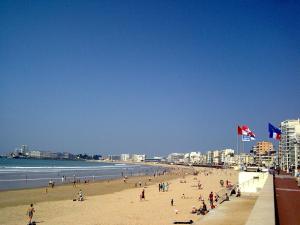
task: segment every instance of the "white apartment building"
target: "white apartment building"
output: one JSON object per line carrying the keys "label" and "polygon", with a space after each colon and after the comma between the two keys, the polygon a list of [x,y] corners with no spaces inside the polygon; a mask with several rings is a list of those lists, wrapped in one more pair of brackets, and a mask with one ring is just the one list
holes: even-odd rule
{"label": "white apartment building", "polygon": [[281,121],[280,128],[282,133],[281,135],[281,139],[279,143],[279,145],[278,158],[280,167],[288,172],[290,172],[290,170],[293,170],[299,166],[299,155],[300,148],[299,144],[300,134],[300,120],[299,118],[296,120],[286,120],[282,122]]}
{"label": "white apartment building", "polygon": [[193,163],[193,164],[197,163],[199,164],[201,160],[201,153],[199,152],[191,152],[186,154],[185,155],[185,162],[188,163]]}
{"label": "white apartment building", "polygon": [[207,151],[207,164],[212,164],[213,162],[213,151]]}
{"label": "white apartment building", "polygon": [[41,158],[41,154],[42,156],[41,151],[33,150],[29,152],[29,156],[35,158]]}
{"label": "white apartment building", "polygon": [[130,157],[130,155],[128,154],[122,154],[120,155],[121,161],[129,161]]}
{"label": "white apartment building", "polygon": [[206,164],[207,162],[207,154],[201,154],[199,164]]}
{"label": "white apartment building", "polygon": [[221,160],[221,151],[217,150],[213,151],[213,164],[217,165],[220,164]]}
{"label": "white apartment building", "polygon": [[132,161],[135,162],[144,162],[145,160],[146,155],[145,157],[145,155],[137,154],[133,154],[132,157]]}
{"label": "white apartment building", "polygon": [[27,145],[22,145],[21,150],[20,148],[20,153],[24,154],[29,151],[29,149]]}
{"label": "white apartment building", "polygon": [[172,163],[182,163],[184,162],[185,154],[183,153],[172,153],[168,155],[167,158],[167,162]]}
{"label": "white apartment building", "polygon": [[254,164],[254,157],[252,155],[244,153],[240,153],[242,154],[236,155],[234,156],[234,160],[236,163],[237,164]]}
{"label": "white apartment building", "polygon": [[234,150],[232,149],[225,149],[221,151],[221,163],[228,165],[229,165],[233,164],[234,160]]}

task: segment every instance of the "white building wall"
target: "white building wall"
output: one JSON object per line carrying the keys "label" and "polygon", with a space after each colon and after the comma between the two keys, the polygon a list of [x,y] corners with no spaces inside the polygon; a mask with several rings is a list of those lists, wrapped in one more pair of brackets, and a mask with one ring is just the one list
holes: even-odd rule
{"label": "white building wall", "polygon": [[121,154],[121,161],[129,161],[130,157],[130,155],[128,154]]}
{"label": "white building wall", "polygon": [[299,147],[295,140],[296,131],[300,125],[300,119],[296,119],[298,120],[286,120],[282,122],[281,121],[280,127],[282,132],[281,139],[279,145],[279,163],[282,169],[289,171],[290,167],[295,167],[295,155],[297,156],[298,160],[298,162],[296,166],[299,166]]}

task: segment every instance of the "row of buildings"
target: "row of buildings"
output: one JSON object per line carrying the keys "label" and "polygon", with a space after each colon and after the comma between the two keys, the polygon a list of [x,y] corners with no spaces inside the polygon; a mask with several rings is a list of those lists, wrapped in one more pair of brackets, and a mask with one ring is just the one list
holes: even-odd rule
{"label": "row of buildings", "polygon": [[111,155],[103,156],[99,155],[95,155],[79,154],[75,155],[67,152],[56,152],[48,151],[32,150],[31,151],[27,145],[22,145],[20,148],[16,148],[13,152],[9,153],[9,157],[16,158],[25,158],[46,159],[66,159],[70,160],[83,159],[87,160],[86,159],[90,160],[92,159],[96,160],[111,161],[136,162],[145,162],[146,156],[145,154],[131,154]]}
{"label": "row of buildings", "polygon": [[109,155],[105,157],[101,158],[104,160],[113,161],[132,162],[145,162],[146,156],[145,154],[122,154],[118,155]]}
{"label": "row of buildings", "polygon": [[258,142],[254,145],[249,153],[245,153],[235,154],[235,151],[232,149],[228,149],[208,151],[205,153],[200,152],[180,153],[172,153],[168,155],[167,160],[168,163],[180,163],[189,164],[212,165],[236,165],[241,163],[246,164],[254,164],[258,165],[271,166],[276,163],[276,155],[273,146],[272,142],[261,141],[263,142]]}
{"label": "row of buildings", "polygon": [[76,159],[76,156],[70,153],[66,152],[58,152],[46,151],[34,150],[30,150],[28,146],[27,145],[23,145],[19,148],[16,148],[14,151],[9,154],[10,157],[15,158],[27,158],[46,159],[66,159],[71,160]]}

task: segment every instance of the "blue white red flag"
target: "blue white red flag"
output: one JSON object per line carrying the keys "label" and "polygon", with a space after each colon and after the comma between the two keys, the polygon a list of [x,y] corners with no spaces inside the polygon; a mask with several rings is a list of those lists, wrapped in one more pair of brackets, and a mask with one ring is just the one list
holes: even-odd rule
{"label": "blue white red flag", "polygon": [[269,138],[274,138],[272,139],[280,140],[281,136],[281,130],[278,128],[277,128],[271,124],[269,122],[268,126],[269,134]]}

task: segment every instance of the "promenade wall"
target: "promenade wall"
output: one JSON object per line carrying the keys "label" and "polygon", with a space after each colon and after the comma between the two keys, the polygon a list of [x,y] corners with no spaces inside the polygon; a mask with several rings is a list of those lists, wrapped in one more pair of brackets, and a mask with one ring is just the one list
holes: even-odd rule
{"label": "promenade wall", "polygon": [[269,225],[275,225],[275,209],[274,202],[273,179],[271,175],[267,175],[266,181],[262,189],[259,193],[258,199],[257,200],[255,204],[247,221],[246,225],[256,225],[260,224]]}
{"label": "promenade wall", "polygon": [[257,193],[263,188],[268,176],[268,173],[264,172],[240,172],[239,175],[239,186],[242,193]]}

